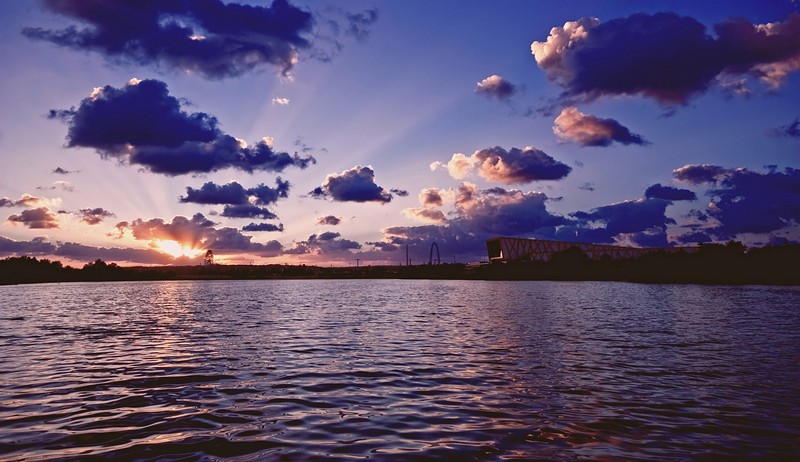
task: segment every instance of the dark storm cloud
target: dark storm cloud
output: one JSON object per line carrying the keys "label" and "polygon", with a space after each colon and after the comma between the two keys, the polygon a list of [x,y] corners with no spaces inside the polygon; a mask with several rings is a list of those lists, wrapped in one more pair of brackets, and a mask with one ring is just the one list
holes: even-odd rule
{"label": "dark storm cloud", "polygon": [[267,208],[249,204],[244,204],[242,205],[226,205],[223,210],[221,216],[232,218],[246,218],[273,219],[278,217],[274,213]]}
{"label": "dark storm cloud", "polygon": [[277,178],[275,188],[260,184],[252,188],[245,188],[236,181],[222,185],[218,185],[212,182],[207,182],[198,189],[186,187],[187,196],[181,196],[178,200],[182,203],[215,204],[241,205],[249,203],[250,197],[253,197],[256,205],[267,205],[277,202],[279,198],[287,198],[290,187],[289,182]]}
{"label": "dark storm cloud", "polygon": [[61,30],[49,30],[38,27],[23,28],[23,34],[28,38],[47,41],[64,47],[101,53],[112,61],[156,66],[202,76],[208,79],[219,79],[236,76],[266,65],[275,66],[286,74],[297,61],[299,51],[310,47],[310,41],[304,36],[311,30],[314,20],[311,13],[290,5],[286,0],[275,0],[271,6],[254,6],[235,3],[225,4],[219,0],[186,1],[172,0],[148,0],[135,2],[117,1],[89,2],[82,0],[46,0],[45,5],[52,11],[79,21],[83,27],[72,26]]}
{"label": "dark storm cloud", "polygon": [[106,210],[102,208],[88,208],[84,209],[80,209],[76,214],[81,217],[81,221],[86,223],[90,225],[96,225],[102,222],[106,218],[115,217],[115,214]]}
{"label": "dark storm cloud", "polygon": [[546,42],[533,42],[531,48],[538,65],[550,79],[563,87],[562,99],[591,100],[604,95],[639,95],[652,98],[666,105],[685,104],[690,98],[707,90],[722,75],[753,74],[772,87],[778,87],[786,75],[800,68],[800,14],[790,14],[784,22],[755,25],[741,19],[726,20],[713,26],[717,37],[711,37],[704,25],[692,18],[670,13],[645,14],[637,13],[625,18],[620,18],[601,23],[597,18],[584,18],[552,29]]}
{"label": "dark storm cloud", "polygon": [[316,198],[329,198],[334,201],[345,202],[375,202],[386,203],[392,200],[392,193],[377,185],[374,180],[375,176],[372,168],[368,166],[364,167],[356,166],[352,169],[344,171],[340,174],[329,174],[323,184],[311,191],[309,195]]}
{"label": "dark storm cloud", "polygon": [[277,225],[269,223],[251,223],[242,227],[242,231],[257,232],[268,232],[279,231],[283,232],[284,228],[283,224],[279,224]]}
{"label": "dark storm cloud", "polygon": [[212,249],[216,253],[226,253],[249,252],[265,256],[272,256],[279,255],[282,250],[282,245],[277,241],[270,241],[265,244],[250,241],[252,237],[244,235],[236,228],[216,228],[214,223],[198,212],[191,219],[181,216],[174,217],[171,222],[166,222],[162,219],[158,218],[147,220],[137,219],[130,223],[124,222],[118,223],[117,228],[119,233],[131,232],[134,239],[147,241],[172,240],[193,248]]}
{"label": "dark storm cloud", "polygon": [[553,130],[556,135],[563,140],[575,142],[584,147],[591,146],[607,147],[615,142],[626,145],[632,144],[645,145],[650,143],[639,135],[634,133],[614,119],[608,118],[601,118],[591,115],[584,114],[574,107],[568,107],[563,109],[559,116],[555,119]]}
{"label": "dark storm cloud", "polygon": [[692,201],[697,200],[696,194],[690,190],[677,188],[669,186],[664,186],[657,183],[647,188],[645,192],[645,198],[652,199],[662,199],[670,201],[681,201],[685,200]]}
{"label": "dark storm cloud", "polygon": [[316,223],[322,225],[329,225],[334,226],[340,224],[341,220],[341,218],[331,215],[326,215],[328,216],[323,216],[318,218]]}
{"label": "dark storm cloud", "polygon": [[46,207],[42,207],[38,208],[25,210],[18,214],[12,215],[8,217],[7,221],[21,224],[31,229],[42,229],[59,228],[59,223],[55,214],[54,214]]}
{"label": "dark storm cloud", "polygon": [[794,138],[800,138],[800,116],[791,123],[785,126],[780,127],[774,130],[773,132],[775,135]]}
{"label": "dark storm cloud", "polygon": [[251,146],[221,131],[215,117],[202,112],[188,113],[181,110],[181,101],[169,94],[166,83],[156,80],[132,80],[121,90],[110,86],[95,89],[76,109],[50,111],[49,118],[62,120],[68,124],[67,147],[92,147],[104,157],[117,159],[141,166],[153,172],[171,176],[192,173],[207,173],[231,167],[250,173],[254,171],[282,171],[291,165],[303,169],[316,161],[313,157],[274,151],[267,140],[262,140]]}
{"label": "dark storm cloud", "polygon": [[306,254],[311,255],[349,255],[351,250],[356,250],[362,248],[360,243],[342,238],[339,233],[331,232],[326,232],[318,235],[313,234],[305,241],[294,242],[294,246],[284,251],[285,254],[294,255],[302,255]]}
{"label": "dark storm cloud", "polygon": [[491,98],[495,98],[501,100],[506,100],[510,98],[518,91],[517,87],[507,80],[500,76],[495,74],[488,77],[477,83],[476,92],[481,95]]}
{"label": "dark storm cloud", "polygon": [[48,243],[44,237],[38,237],[34,238],[29,241],[16,241],[0,235],[0,256],[15,255],[43,255],[50,254],[56,249],[55,245],[49,242]]}

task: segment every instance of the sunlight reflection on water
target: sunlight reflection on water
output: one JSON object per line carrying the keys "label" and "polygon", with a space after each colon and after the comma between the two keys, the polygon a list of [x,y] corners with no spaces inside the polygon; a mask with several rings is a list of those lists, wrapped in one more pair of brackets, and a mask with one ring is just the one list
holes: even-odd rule
{"label": "sunlight reflection on water", "polygon": [[0,287],[0,458],[12,460],[82,459],[200,460],[210,458],[293,460],[359,458],[386,460],[428,459],[653,460],[793,460],[797,455],[800,417],[800,292],[799,288],[650,285],[584,282],[350,281],[203,281],[53,284]]}

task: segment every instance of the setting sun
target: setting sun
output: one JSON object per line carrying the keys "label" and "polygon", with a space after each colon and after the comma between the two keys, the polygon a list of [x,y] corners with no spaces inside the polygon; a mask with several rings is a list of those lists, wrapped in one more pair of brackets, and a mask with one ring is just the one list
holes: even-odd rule
{"label": "setting sun", "polygon": [[156,242],[158,250],[177,258],[180,257],[195,257],[203,253],[204,249],[195,249],[188,245],[182,245],[178,242],[173,240],[160,240]]}

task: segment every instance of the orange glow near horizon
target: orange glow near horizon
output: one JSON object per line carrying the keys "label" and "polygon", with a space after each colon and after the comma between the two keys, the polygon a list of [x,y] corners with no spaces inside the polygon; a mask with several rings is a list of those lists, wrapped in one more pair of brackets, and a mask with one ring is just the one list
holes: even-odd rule
{"label": "orange glow near horizon", "polygon": [[172,240],[158,240],[156,243],[156,247],[159,251],[171,255],[176,258],[181,257],[187,257],[191,258],[196,257],[203,253],[205,249],[197,249],[193,248],[189,245],[183,245],[176,241]]}

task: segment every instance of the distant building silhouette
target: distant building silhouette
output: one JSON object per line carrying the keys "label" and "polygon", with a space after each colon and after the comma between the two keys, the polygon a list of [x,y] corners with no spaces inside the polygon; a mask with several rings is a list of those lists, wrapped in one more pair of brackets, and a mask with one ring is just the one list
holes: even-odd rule
{"label": "distant building silhouette", "polygon": [[549,261],[555,253],[562,252],[572,248],[577,248],[585,253],[589,258],[597,260],[606,255],[614,260],[637,258],[647,254],[658,252],[671,253],[692,253],[698,251],[700,247],[680,247],[646,248],[628,247],[599,244],[521,238],[501,237],[495,237],[486,241],[489,260],[494,263],[537,261]]}

